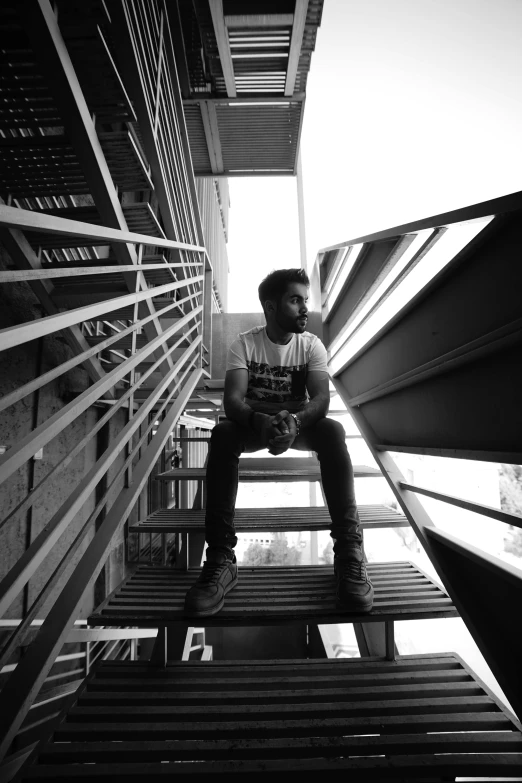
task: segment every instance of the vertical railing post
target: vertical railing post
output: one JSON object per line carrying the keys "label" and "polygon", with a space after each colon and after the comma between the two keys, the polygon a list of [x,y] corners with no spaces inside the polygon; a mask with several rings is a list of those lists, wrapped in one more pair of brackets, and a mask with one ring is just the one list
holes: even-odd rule
{"label": "vertical railing post", "polygon": [[207,350],[206,356],[209,363],[207,368],[211,373],[212,361],[212,313],[213,291],[213,271],[207,255],[205,253],[204,282],[204,290],[203,312],[202,316],[203,320],[203,343]]}

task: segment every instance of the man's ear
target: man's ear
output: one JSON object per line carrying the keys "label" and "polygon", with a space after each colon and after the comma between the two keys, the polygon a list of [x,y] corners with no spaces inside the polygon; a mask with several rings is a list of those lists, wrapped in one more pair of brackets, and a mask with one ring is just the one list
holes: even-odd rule
{"label": "man's ear", "polygon": [[275,312],[276,308],[276,303],[271,300],[266,300],[264,304],[265,313],[274,312]]}

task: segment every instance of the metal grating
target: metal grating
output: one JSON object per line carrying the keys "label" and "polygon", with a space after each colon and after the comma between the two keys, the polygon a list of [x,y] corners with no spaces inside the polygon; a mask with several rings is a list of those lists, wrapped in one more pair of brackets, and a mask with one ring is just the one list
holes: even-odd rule
{"label": "metal grating", "polygon": [[455,654],[402,656],[398,661],[307,660],[187,662],[169,663],[162,671],[152,670],[144,663],[105,661],[93,672],[49,742],[40,749],[37,763],[26,769],[23,779],[72,780],[112,780],[118,776],[141,781],[171,776],[180,781],[211,780],[213,776],[254,779],[279,773],[296,782],[324,772],[333,780],[424,780],[429,769],[429,779],[454,779],[459,775],[516,777],[522,764],[522,737],[519,726]]}
{"label": "metal grating", "polygon": [[[293,457],[278,456],[265,458],[239,458],[239,481],[321,481],[319,461],[315,458]],[[204,479],[206,475],[206,467],[179,468],[155,475],[156,480],[165,481],[170,481],[182,479]],[[377,468],[354,465],[353,469],[355,478],[371,477],[376,478],[382,478],[382,473]],[[205,407],[203,401],[201,407]]]}
{"label": "metal grating", "polygon": [[302,111],[302,102],[290,102],[278,104],[265,103],[256,105],[237,104],[230,106],[218,105],[216,110],[220,135],[224,169],[229,172],[250,171],[286,171],[293,173],[297,153]]}
{"label": "metal grating", "polygon": [[137,142],[130,131],[119,131],[121,132],[98,133],[98,137],[114,183],[122,191],[145,190],[153,190],[154,186],[149,173],[149,168],[138,146]]}
{"label": "metal grating", "polygon": [[228,29],[228,35],[234,71],[237,95],[253,93],[283,95],[285,85],[292,26],[288,26],[281,29],[265,28]]}
{"label": "metal grating", "polygon": [[[258,567],[239,567],[239,584],[226,596],[224,608],[214,617],[205,617],[205,626],[259,625],[358,622],[363,615],[365,622],[390,620],[421,619],[457,616],[457,612],[445,591],[410,562],[393,563],[369,563],[368,570],[376,592],[372,612],[365,614],[344,613],[335,607],[335,579],[332,566]],[[94,625],[108,625],[117,624],[150,626],[155,624],[187,623],[188,619],[184,614],[184,599],[187,591],[197,579],[201,569],[177,570],[172,568],[139,566],[98,608],[89,618],[88,623]]]}
{"label": "metal grating", "polygon": [[[286,507],[284,508],[236,508],[234,521],[236,532],[272,532],[325,530],[329,529],[331,522],[327,507]],[[129,531],[137,533],[203,532],[205,528],[205,510],[192,510],[160,509],[152,514],[145,520],[129,526]],[[380,505],[363,505],[358,508],[362,528],[402,527],[410,525],[405,516],[386,506]]]}
{"label": "metal grating", "polygon": [[[88,186],[73,148],[64,134],[37,136],[20,136],[17,131],[12,131],[17,134],[0,139],[0,192],[11,195],[14,199],[60,195],[79,195],[88,193]],[[0,88],[0,95],[5,96],[6,90]]]}

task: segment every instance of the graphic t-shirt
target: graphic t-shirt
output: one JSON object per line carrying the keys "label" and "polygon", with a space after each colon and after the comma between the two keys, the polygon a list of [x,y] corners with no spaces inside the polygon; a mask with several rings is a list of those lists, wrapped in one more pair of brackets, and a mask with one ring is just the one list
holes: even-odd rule
{"label": "graphic t-shirt", "polygon": [[272,414],[284,409],[294,412],[303,408],[308,400],[306,385],[307,372],[320,371],[327,372],[327,356],[325,347],[317,337],[310,333],[294,334],[287,345],[274,344],[268,337],[264,326],[259,326],[239,335],[231,345],[228,352],[226,370],[248,369],[248,386],[245,400],[253,409],[266,413]]}

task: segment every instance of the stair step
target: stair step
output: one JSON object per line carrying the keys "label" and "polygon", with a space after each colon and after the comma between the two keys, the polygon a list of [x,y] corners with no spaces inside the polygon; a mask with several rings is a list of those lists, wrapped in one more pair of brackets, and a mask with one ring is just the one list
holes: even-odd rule
{"label": "stair step", "polygon": [[[390,620],[421,619],[459,616],[446,592],[410,562],[370,563],[367,567],[375,589],[374,607],[369,614],[344,613],[335,607],[335,581],[332,566],[301,566],[239,567],[239,583],[226,597],[225,606],[216,616],[204,618],[205,626],[261,625],[358,622],[364,616],[365,622]],[[90,625],[136,625],[142,627],[152,627],[158,624],[187,624],[188,620],[183,611],[185,594],[198,577],[200,569],[179,570],[167,567],[138,566],[98,608],[88,619]]]}
{"label": "stair step", "polygon": [[[275,532],[325,530],[330,528],[330,517],[326,507],[288,507],[284,508],[245,508],[235,509],[235,527],[237,532]],[[192,510],[162,509],[153,513],[145,520],[129,526],[129,532],[142,533],[201,532],[205,530],[205,510]],[[406,527],[410,524],[404,515],[384,505],[363,505],[358,508],[362,528]]]}
{"label": "stair step", "polygon": [[[282,482],[303,481],[315,482],[321,480],[319,463],[316,458],[272,457],[265,458],[240,458],[239,463],[239,480],[244,482],[263,481],[278,481]],[[206,467],[196,468],[177,468],[155,475],[156,480],[169,481],[184,479],[200,480],[205,478],[206,472]],[[382,477],[382,474],[378,468],[363,466],[353,466],[355,478],[370,477]]]}
{"label": "stair step", "polygon": [[309,772],[327,772],[336,780],[346,780],[350,773],[374,780],[415,780],[445,776],[516,776],[522,763],[522,735],[518,726],[457,656],[451,654],[403,656],[394,662],[346,659],[168,663],[165,669],[155,670],[140,662],[102,662],[88,678],[86,686],[32,766],[27,768],[23,779],[110,781],[117,776],[138,780],[170,775],[181,781],[217,774],[249,773],[257,778],[280,771],[296,782]]}

